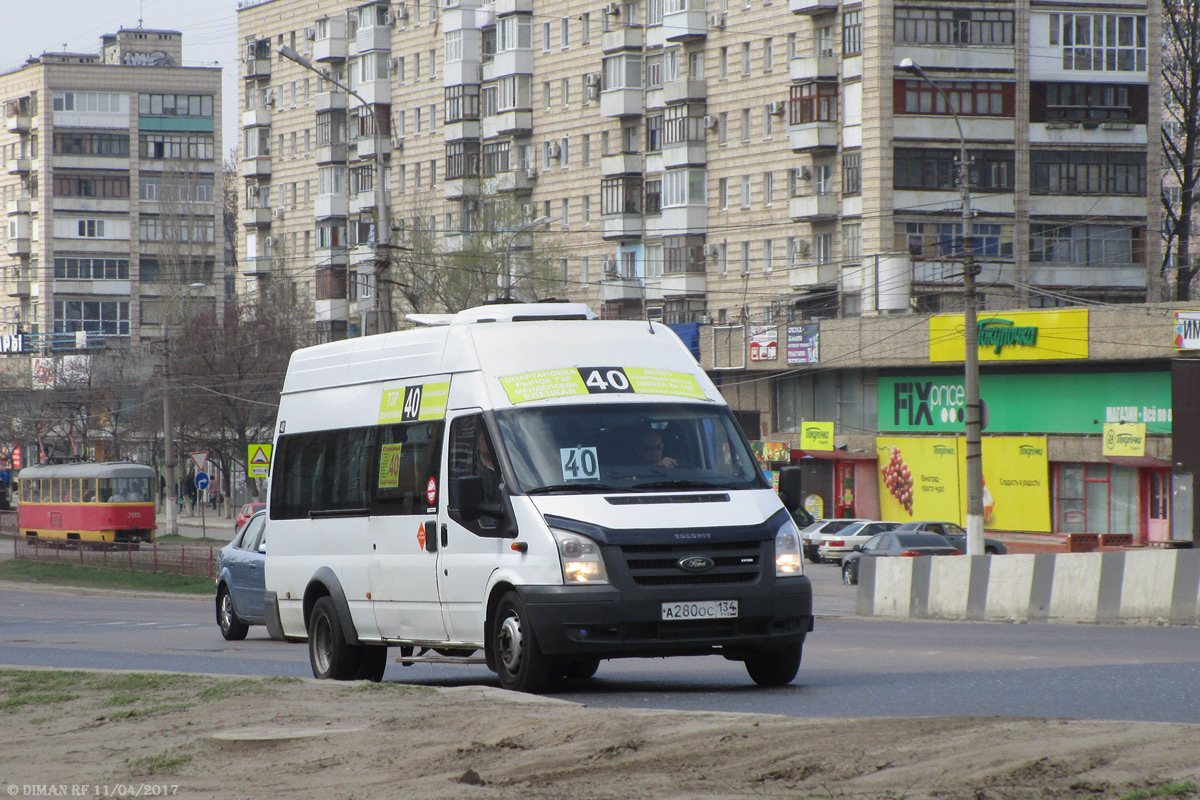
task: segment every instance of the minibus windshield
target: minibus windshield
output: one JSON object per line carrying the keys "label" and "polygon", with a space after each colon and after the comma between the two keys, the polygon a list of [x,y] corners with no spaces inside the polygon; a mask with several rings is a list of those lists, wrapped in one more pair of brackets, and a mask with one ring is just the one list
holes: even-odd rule
{"label": "minibus windshield", "polygon": [[727,407],[695,403],[648,404],[643,402],[505,409],[495,413],[501,441],[514,473],[518,493],[571,493],[609,491],[641,491],[766,488],[767,484]]}

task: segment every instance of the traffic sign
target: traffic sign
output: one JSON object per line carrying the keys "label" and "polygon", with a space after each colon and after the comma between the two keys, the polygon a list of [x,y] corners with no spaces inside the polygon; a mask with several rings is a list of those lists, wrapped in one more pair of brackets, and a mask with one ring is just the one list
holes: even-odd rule
{"label": "traffic sign", "polygon": [[199,452],[190,453],[190,457],[194,463],[198,472],[202,472],[205,470],[208,457],[208,451],[203,451]]}
{"label": "traffic sign", "polygon": [[200,472],[195,475],[194,481],[197,488],[202,491],[208,488],[210,480],[209,476],[205,472]]}
{"label": "traffic sign", "polygon": [[272,452],[272,444],[249,444],[248,449],[248,473],[250,477],[259,478],[268,478]]}

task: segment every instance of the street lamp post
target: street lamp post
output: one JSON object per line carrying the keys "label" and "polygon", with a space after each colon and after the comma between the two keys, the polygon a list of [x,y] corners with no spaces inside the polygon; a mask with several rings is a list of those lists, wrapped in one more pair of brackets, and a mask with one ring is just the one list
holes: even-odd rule
{"label": "street lamp post", "polygon": [[392,283],[388,274],[390,270],[390,216],[388,206],[388,194],[384,184],[385,164],[383,153],[381,120],[375,105],[366,101],[360,94],[316,68],[312,63],[290,46],[284,45],[277,50],[281,56],[315,73],[356,99],[371,112],[374,122],[374,148],[375,176],[374,185],[376,224],[374,248],[377,302],[379,307],[381,333],[395,330],[392,306]]}
{"label": "street lamp post", "polygon": [[516,228],[508,240],[504,251],[505,269],[503,277],[503,300],[512,300],[512,294],[513,274],[511,262],[511,252],[517,238],[522,233],[535,227],[551,222],[555,219],[548,216],[541,216]]}
{"label": "street lamp post", "polygon": [[963,239],[964,343],[965,400],[967,505],[966,509],[967,555],[984,555],[983,487],[981,433],[981,405],[979,383],[976,276],[975,271],[969,164],[967,157],[966,140],[959,115],[943,89],[934,81],[911,58],[903,58],[898,69],[915,75],[926,82],[936,90],[953,116],[960,140],[958,179],[961,199]]}
{"label": "street lamp post", "polygon": [[164,382],[163,403],[164,457],[167,473],[167,494],[166,502],[167,532],[172,535],[178,535],[177,499],[179,490],[176,484],[176,476],[172,411],[169,332],[168,325],[171,303],[194,290],[204,289],[206,284],[198,282],[191,284],[177,292],[167,300],[162,314],[161,329],[164,351]]}

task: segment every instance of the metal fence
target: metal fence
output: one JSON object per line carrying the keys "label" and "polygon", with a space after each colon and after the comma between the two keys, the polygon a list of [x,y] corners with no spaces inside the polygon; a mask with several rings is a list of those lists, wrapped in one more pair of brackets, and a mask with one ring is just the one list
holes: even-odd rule
{"label": "metal fence", "polygon": [[176,574],[186,576],[214,578],[216,573],[216,561],[219,548],[173,544],[167,545],[162,544],[67,541],[18,536],[13,539],[14,558],[51,563],[59,563],[110,569]]}

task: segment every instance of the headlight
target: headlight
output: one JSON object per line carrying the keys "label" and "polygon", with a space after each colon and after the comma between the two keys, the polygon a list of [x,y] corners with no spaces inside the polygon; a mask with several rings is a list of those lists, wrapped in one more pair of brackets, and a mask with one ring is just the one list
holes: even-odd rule
{"label": "headlight", "polygon": [[602,556],[598,545],[591,539],[578,534],[552,529],[557,544],[565,584],[607,584],[607,576]]}
{"label": "headlight", "polygon": [[775,539],[775,571],[776,577],[785,577],[803,574],[803,564],[801,556],[801,547],[799,531],[792,520],[788,519],[778,530]]}

